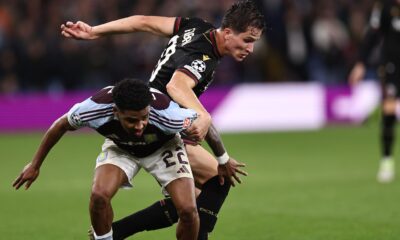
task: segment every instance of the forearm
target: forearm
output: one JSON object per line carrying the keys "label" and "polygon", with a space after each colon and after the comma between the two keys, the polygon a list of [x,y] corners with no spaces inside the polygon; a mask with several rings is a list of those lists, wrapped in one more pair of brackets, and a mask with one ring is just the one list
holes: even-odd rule
{"label": "forearm", "polygon": [[198,114],[204,117],[211,119],[210,115],[201,103],[195,94],[190,86],[184,84],[176,85],[172,84],[168,84],[167,87],[167,91],[170,97],[177,103],[181,106],[187,108],[195,110]]}
{"label": "forearm", "polygon": [[220,136],[218,132],[213,124],[211,124],[205,139],[207,142],[207,143],[213,152],[215,156],[222,156],[226,151],[224,145]]}
{"label": "forearm", "polygon": [[73,129],[68,123],[65,116],[63,116],[54,122],[50,128],[48,129],[43,138],[37,151],[34,156],[33,161],[32,159],[32,164],[35,168],[39,169],[46,157],[49,152],[53,147],[61,138],[68,130],[73,130]]}
{"label": "forearm", "polygon": [[114,34],[119,34],[139,32],[148,32],[156,35],[163,36],[168,36],[172,34],[173,28],[174,18],[170,18],[162,17],[150,16],[136,15],[120,19],[103,24],[95,26],[92,29],[94,35],[98,36],[102,36]]}

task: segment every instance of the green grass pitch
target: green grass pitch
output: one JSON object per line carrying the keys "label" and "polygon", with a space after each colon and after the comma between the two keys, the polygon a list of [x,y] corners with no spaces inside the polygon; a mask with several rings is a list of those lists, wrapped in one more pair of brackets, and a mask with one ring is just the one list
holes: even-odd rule
{"label": "green grass pitch", "polygon": [[[263,239],[274,240],[337,240],[400,239],[400,194],[399,179],[387,185],[378,184],[375,179],[379,156],[377,123],[361,127],[332,127],[318,131],[282,133],[228,134],[223,136],[230,155],[247,164],[248,177],[243,179],[243,184],[232,189],[220,215],[219,221],[211,238],[217,240],[259,240]],[[0,171],[0,239],[22,240],[69,239],[87,239],[86,234],[89,224],[88,203],[94,164],[102,142],[102,137],[95,134],[76,133],[66,135],[53,150],[42,167],[40,176],[27,192],[23,188],[16,192],[11,186],[13,180],[32,156],[41,138],[41,134],[14,134],[0,135],[0,141],[2,157]],[[131,190],[120,190],[113,202],[115,218],[119,218],[127,214],[147,206],[162,197],[159,187],[150,176],[143,172],[134,180],[135,188]],[[174,239],[175,226],[164,230],[141,233],[130,239]]]}

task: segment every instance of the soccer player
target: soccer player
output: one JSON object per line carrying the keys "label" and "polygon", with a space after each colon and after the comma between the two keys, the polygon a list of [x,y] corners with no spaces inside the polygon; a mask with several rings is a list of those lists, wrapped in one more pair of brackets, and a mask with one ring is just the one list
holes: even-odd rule
{"label": "soccer player", "polygon": [[[113,34],[140,32],[148,32],[153,34],[171,38],[168,43],[152,73],[149,81],[150,86],[168,95],[181,106],[193,109],[199,114],[198,120],[187,130],[188,138],[197,142],[206,139],[216,157],[216,159],[201,146],[196,144],[185,144],[196,183],[202,190],[197,199],[200,219],[199,239],[207,239],[208,233],[212,231],[216,222],[218,213],[229,191],[231,185],[235,180],[240,183],[237,173],[247,175],[244,171],[239,168],[245,165],[228,156],[217,130],[211,125],[211,117],[200,102],[198,98],[212,82],[215,69],[223,56],[230,56],[238,61],[242,61],[253,51],[255,42],[260,39],[264,26],[264,19],[253,2],[249,1],[243,1],[233,4],[224,16],[221,27],[217,28],[201,19],[194,18],[148,16],[132,16],[93,27],[81,21],[75,23],[69,22],[61,26],[61,34],[68,38],[90,40]],[[139,231],[155,229],[168,226],[177,221],[173,212],[173,207],[167,199],[150,206],[121,225],[122,231],[132,234]],[[140,216],[145,216],[145,214],[160,217],[147,218],[141,221],[134,221]],[[165,216],[163,209],[168,209],[169,215]],[[228,183],[224,183],[224,179],[228,179]]]}
{"label": "soccer player", "polygon": [[176,233],[177,239],[197,239],[199,220],[196,206],[194,180],[183,143],[178,133],[190,126],[197,117],[195,110],[181,108],[167,96],[156,90],[152,91],[143,81],[132,79],[126,79],[111,87],[106,87],[84,101],[73,106],[70,111],[55,121],[46,133],[33,159],[23,170],[14,182],[13,187],[19,189],[23,184],[27,190],[38,176],[40,168],[47,154],[63,135],[68,131],[72,131],[84,127],[88,127],[95,130],[106,138],[96,162],[96,166],[90,200],[90,213],[95,239],[113,239],[112,223],[113,215],[111,200],[120,187],[131,187],[131,181],[142,167],[152,175],[168,193],[176,209],[180,220],[178,224]]}
{"label": "soccer player", "polygon": [[400,95],[400,21],[399,17],[400,9],[400,0],[384,0],[375,3],[370,19],[369,27],[367,31],[360,50],[359,59],[353,68],[349,76],[349,80],[350,84],[355,85],[364,77],[366,70],[366,63],[373,47],[383,40],[382,51],[382,72],[381,70],[382,79],[381,84],[383,96],[382,101],[382,113],[381,134],[380,138],[381,142],[381,151],[382,157],[377,176],[378,181],[384,183],[390,182],[394,179],[395,173],[394,160],[392,155],[395,136],[394,136],[396,120],[396,108]]}

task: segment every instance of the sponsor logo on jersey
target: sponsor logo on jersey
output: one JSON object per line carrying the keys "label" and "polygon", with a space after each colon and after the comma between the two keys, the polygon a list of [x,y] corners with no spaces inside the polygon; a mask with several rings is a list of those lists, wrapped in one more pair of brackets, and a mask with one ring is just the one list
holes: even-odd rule
{"label": "sponsor logo on jersey", "polygon": [[203,55],[203,59],[201,60],[205,61],[210,60],[210,57],[207,55]]}
{"label": "sponsor logo on jersey", "polygon": [[200,79],[201,78],[201,74],[194,68],[192,66],[186,65],[183,67],[188,70],[193,74],[195,75],[197,79]]}
{"label": "sponsor logo on jersey", "polygon": [[144,137],[144,139],[146,143],[150,143],[154,142],[158,140],[158,138],[156,134],[145,134]]}
{"label": "sponsor logo on jersey", "polygon": [[194,33],[196,29],[197,28],[193,28],[185,30],[183,37],[182,46],[184,46],[192,41],[193,35],[194,37]]}
{"label": "sponsor logo on jersey", "polygon": [[206,63],[205,65],[204,61],[197,59],[195,60],[191,63],[191,65],[192,67],[199,72],[200,72],[200,73],[205,71],[206,69]]}

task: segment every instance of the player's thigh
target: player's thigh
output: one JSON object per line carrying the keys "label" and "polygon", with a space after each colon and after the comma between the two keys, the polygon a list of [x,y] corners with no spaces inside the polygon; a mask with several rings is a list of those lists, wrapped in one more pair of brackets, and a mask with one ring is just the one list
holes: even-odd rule
{"label": "player's thigh", "polygon": [[93,181],[92,189],[92,193],[100,193],[106,195],[110,197],[114,196],[123,183],[128,181],[127,177],[124,171],[118,167],[114,165],[110,164],[104,164],[96,168]]}
{"label": "player's thigh", "polygon": [[194,178],[195,178],[196,185],[202,185],[208,180],[218,174],[218,165],[217,161],[214,156],[201,146],[199,145],[194,146],[192,145],[186,145],[186,150],[188,154],[190,165],[192,169]]}
{"label": "player's thigh", "polygon": [[182,178],[188,178],[193,182],[193,177],[191,168],[189,164],[188,156],[182,141],[179,137],[174,137],[176,138],[172,139],[154,153],[144,158],[141,158],[139,163],[141,167],[142,167],[155,178],[164,189],[171,182],[177,179]]}
{"label": "player's thigh", "polygon": [[[383,95],[382,102],[382,108],[383,114],[387,115],[391,115],[396,113],[396,109],[398,102],[400,98],[400,70],[395,70],[397,71],[386,71],[382,79],[382,97]],[[391,63],[386,63],[389,64]]]}
{"label": "player's thigh", "polygon": [[178,178],[169,183],[166,187],[166,189],[168,192],[174,204],[177,209],[181,209],[196,208],[196,204],[195,189],[193,179],[187,178]]}
{"label": "player's thigh", "polygon": [[132,156],[117,146],[110,139],[106,139],[102,147],[102,151],[99,155],[96,161],[96,168],[93,183],[92,191],[102,191],[108,194],[114,194],[121,187],[132,187],[131,182],[133,178],[138,172],[140,169],[140,167]]}

